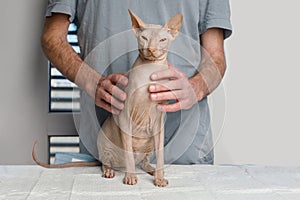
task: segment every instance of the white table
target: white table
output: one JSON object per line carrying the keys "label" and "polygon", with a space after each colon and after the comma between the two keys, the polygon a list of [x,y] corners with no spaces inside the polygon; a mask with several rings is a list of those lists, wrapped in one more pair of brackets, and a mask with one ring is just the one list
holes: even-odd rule
{"label": "white table", "polygon": [[257,200],[261,199],[266,200],[275,200],[279,199],[294,200],[300,199],[300,167],[293,168],[256,166],[205,166],[201,165],[185,166],[179,166],[174,165],[165,167],[165,173],[166,177],[169,181],[169,185],[165,188],[158,188],[153,185],[153,177],[147,174],[138,174],[138,184],[134,186],[123,185],[122,181],[124,174],[118,171],[115,178],[110,180],[102,178],[100,175],[101,171],[99,167],[58,169],[46,169],[36,166],[0,166],[0,199],[7,200],[27,199],[32,200],[61,199],[63,200],[70,199],[74,199],[83,200],[87,199],[114,200],[120,199],[124,200],[128,199],[133,200],[168,200],[184,199],[207,200],[218,199],[223,200],[250,199]]}

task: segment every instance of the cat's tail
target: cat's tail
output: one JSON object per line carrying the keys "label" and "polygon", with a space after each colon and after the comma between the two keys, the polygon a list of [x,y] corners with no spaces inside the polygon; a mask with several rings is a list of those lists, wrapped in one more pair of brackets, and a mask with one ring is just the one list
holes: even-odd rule
{"label": "cat's tail", "polygon": [[100,166],[101,164],[101,163],[97,161],[89,162],[79,161],[81,162],[72,162],[61,164],[48,164],[44,163],[37,159],[37,157],[35,151],[36,147],[38,143],[37,139],[34,143],[32,151],[32,156],[35,163],[45,168],[61,168],[78,167],[87,167]]}

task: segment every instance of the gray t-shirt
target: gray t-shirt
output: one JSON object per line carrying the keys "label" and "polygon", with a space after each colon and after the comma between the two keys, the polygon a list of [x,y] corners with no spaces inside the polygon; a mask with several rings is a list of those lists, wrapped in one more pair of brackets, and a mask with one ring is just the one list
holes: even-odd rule
{"label": "gray t-shirt", "polygon": [[[64,13],[70,15],[70,21],[74,21],[78,26],[78,37],[81,50],[81,57],[92,67],[99,72],[105,74],[128,71],[137,57],[137,42],[131,30],[131,21],[127,10],[130,9],[146,23],[163,25],[172,17],[178,13],[183,14],[183,22],[180,34],[171,46],[168,58],[169,62],[185,73],[189,77],[193,75],[198,67],[201,59],[201,55],[200,40],[199,36],[209,28],[223,28],[225,39],[231,35],[230,11],[229,0],[134,0],[49,0],[46,16],[50,16],[54,13]],[[213,158],[212,151],[213,147],[210,129],[209,111],[206,98],[187,111],[172,113],[168,113],[166,121],[166,128],[165,135],[166,145],[165,150],[166,162],[173,162],[177,160],[186,152],[190,152],[188,156],[181,163],[210,163]],[[96,139],[100,128],[108,113],[101,109],[95,107],[93,100],[84,92],[81,93],[81,115],[79,133],[83,142],[92,155],[97,157]]]}

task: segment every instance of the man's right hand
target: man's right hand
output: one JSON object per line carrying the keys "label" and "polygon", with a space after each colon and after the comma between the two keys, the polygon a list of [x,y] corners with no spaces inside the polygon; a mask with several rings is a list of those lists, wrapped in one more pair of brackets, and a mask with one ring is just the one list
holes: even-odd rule
{"label": "man's right hand", "polygon": [[82,61],[79,55],[75,52],[66,39],[70,22],[69,21],[69,15],[57,13],[53,13],[51,17],[47,17],[41,38],[43,50],[48,58],[64,76],[84,90],[95,100],[96,105],[114,114],[119,114],[122,109],[124,109],[124,102],[126,98],[126,93],[122,90],[122,86],[127,86],[128,80],[124,74],[112,74],[106,77],[104,77]]}
{"label": "man's right hand", "polygon": [[95,100],[95,104],[100,107],[114,114],[118,115],[123,110],[125,106],[124,101],[126,100],[127,96],[125,92],[122,88],[126,87],[128,83],[128,79],[124,74],[116,73],[114,74],[108,75],[107,77],[103,77],[100,79],[96,89]]}

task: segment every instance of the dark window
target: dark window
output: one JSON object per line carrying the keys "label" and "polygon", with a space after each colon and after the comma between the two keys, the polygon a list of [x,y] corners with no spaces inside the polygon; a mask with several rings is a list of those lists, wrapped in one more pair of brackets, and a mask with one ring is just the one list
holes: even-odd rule
{"label": "dark window", "polygon": [[[68,80],[54,67],[50,61],[49,64],[49,112],[80,112],[80,91],[78,87],[73,83]],[[80,54],[80,49],[78,44],[77,31],[77,27],[74,23],[70,24],[67,38],[69,43],[78,54]]]}
{"label": "dark window", "polygon": [[[50,164],[54,164],[55,157],[56,153],[79,153],[80,150],[79,145],[79,137],[77,136],[49,136],[49,141],[48,139],[49,145],[48,153],[49,153],[48,159],[49,157],[48,163]],[[67,154],[65,155],[69,155],[71,154]]]}

